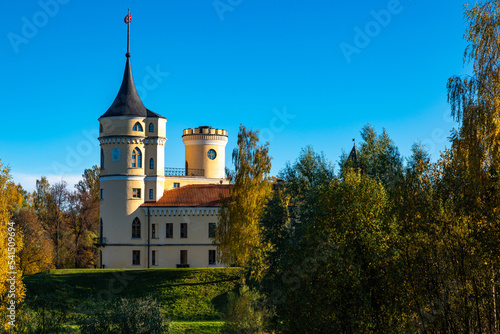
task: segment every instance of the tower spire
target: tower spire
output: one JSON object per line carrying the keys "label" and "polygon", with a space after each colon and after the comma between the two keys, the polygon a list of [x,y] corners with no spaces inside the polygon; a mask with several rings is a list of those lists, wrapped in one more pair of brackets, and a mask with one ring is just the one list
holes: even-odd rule
{"label": "tower spire", "polygon": [[349,155],[348,159],[352,160],[355,164],[357,161],[358,155],[358,151],[356,147],[355,140],[354,138],[352,139],[353,143],[353,147]]}
{"label": "tower spire", "polygon": [[129,58],[130,58],[131,54],[130,53],[130,23],[132,20],[130,12],[130,9],[128,9],[128,14],[125,18],[125,22],[127,25],[127,50],[126,57]]}
{"label": "tower spire", "polygon": [[132,73],[130,61],[130,23],[132,20],[129,9],[124,21],[127,25],[127,48],[125,69],[121,86],[117,95],[112,105],[101,117],[102,118],[108,117],[123,116],[154,117],[165,118],[147,109],[144,105],[139,96],[134,83]]}

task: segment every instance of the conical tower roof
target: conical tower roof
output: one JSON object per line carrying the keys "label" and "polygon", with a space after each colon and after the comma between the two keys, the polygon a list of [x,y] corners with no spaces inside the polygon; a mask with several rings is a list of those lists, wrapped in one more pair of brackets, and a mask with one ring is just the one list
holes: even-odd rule
{"label": "conical tower roof", "polygon": [[149,110],[145,107],[138,94],[133,79],[130,60],[129,43],[130,39],[129,26],[128,24],[126,63],[122,83],[118,93],[114,101],[110,107],[100,118],[122,116],[152,117],[165,118]]}
{"label": "conical tower roof", "polygon": [[353,140],[353,147],[349,155],[348,159],[354,161],[352,162],[357,162],[358,156],[359,154],[355,144],[354,139]]}

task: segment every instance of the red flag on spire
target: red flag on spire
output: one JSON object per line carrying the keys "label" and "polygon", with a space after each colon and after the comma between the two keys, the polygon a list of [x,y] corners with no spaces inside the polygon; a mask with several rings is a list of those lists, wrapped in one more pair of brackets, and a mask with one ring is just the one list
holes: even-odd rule
{"label": "red flag on spire", "polygon": [[131,14],[130,13],[124,18],[124,22],[127,24],[130,24],[128,23],[132,22]]}

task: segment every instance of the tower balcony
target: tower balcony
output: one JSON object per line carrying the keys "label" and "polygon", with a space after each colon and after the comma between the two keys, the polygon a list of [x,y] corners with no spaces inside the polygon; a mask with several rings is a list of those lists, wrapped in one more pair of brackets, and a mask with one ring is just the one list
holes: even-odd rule
{"label": "tower balcony", "polygon": [[192,177],[204,177],[205,175],[205,170],[203,169],[180,168],[178,168],[166,167],[165,170],[165,176]]}

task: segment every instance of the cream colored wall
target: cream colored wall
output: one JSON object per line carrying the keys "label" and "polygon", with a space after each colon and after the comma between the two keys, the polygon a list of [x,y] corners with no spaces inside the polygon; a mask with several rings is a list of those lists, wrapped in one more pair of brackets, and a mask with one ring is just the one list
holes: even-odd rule
{"label": "cream colored wall", "polygon": [[[206,208],[211,214],[199,215],[186,215],[184,210],[181,216],[178,212],[171,215],[157,211],[154,214],[151,210],[150,224],[157,224],[157,238],[153,239],[151,234],[152,228],[150,226],[150,252],[154,250],[158,250],[158,265],[149,267],[168,268],[175,268],[180,262],[180,250],[188,250],[188,264],[192,267],[222,267],[221,262],[214,265],[209,265],[209,250],[216,250],[216,246],[212,244],[212,240],[209,236],[209,223],[217,223],[217,217],[214,208]],[[141,221],[141,239],[131,239],[131,221],[122,229],[125,234],[119,232],[119,238],[124,246],[116,246],[110,245],[103,248],[103,262],[106,268],[147,268],[147,260],[148,224],[147,217],[144,213],[144,208],[140,208],[136,213],[139,217]],[[132,265],[132,250],[140,250],[141,260],[140,265]],[[188,238],[180,238],[180,223],[186,223],[188,230]],[[173,238],[166,238],[166,223],[173,223]],[[108,240],[108,244],[116,243]],[[203,210],[203,208],[195,208],[198,210]],[[157,210],[163,208],[153,208]]]}
{"label": "cream colored wall", "polygon": [[[145,145],[139,142],[131,143],[116,142],[102,145],[101,146],[105,158],[104,165],[104,169],[101,169],[101,175],[114,175],[118,174],[137,175],[145,175]],[[132,167],[132,153],[135,148],[137,148],[141,150],[142,167]],[[119,161],[112,161],[112,152],[115,148],[120,150],[120,157]]]}
{"label": "cream colored wall", "polygon": [[[154,118],[132,117],[122,116],[124,117],[110,117],[99,119],[100,125],[102,125],[102,131],[100,131],[100,137],[109,136],[142,136],[144,137],[149,136],[166,138],[166,124],[167,120],[163,118]],[[133,125],[138,122],[142,125],[143,131],[133,131]],[[153,123],[155,125],[154,132],[149,132],[149,123]]]}
{"label": "cream colored wall", "polygon": [[[225,143],[221,143],[220,145],[212,144],[203,144],[199,143],[192,145],[187,139],[185,142],[185,159],[188,163],[188,168],[200,169],[204,169],[206,178],[225,178]],[[216,153],[216,158],[212,160],[208,158],[207,153],[212,148]]]}
{"label": "cream colored wall", "polygon": [[[200,167],[190,165],[189,168],[202,168],[209,172],[209,178],[164,177],[164,143],[166,139],[166,120],[130,117],[115,117],[100,119],[103,130],[100,134],[101,147],[105,155],[104,167],[101,171],[101,189],[103,189],[103,198],[100,203],[100,216],[103,222],[103,236],[106,240],[106,246],[101,247],[103,263],[106,268],[147,268],[148,220],[144,210],[140,205],[145,201],[149,201],[149,188],[154,190],[154,202],[163,195],[163,190],[173,188],[173,182],[179,182],[181,186],[189,184],[219,184],[222,177],[225,184],[227,181],[224,177],[224,148],[227,141],[227,131],[212,129],[221,140],[215,143],[207,141],[201,145],[196,144],[185,150],[194,164],[198,163]],[[180,262],[180,250],[188,250],[188,262],[191,267],[210,267],[221,266],[223,264],[209,265],[209,250],[216,249],[208,235],[208,223],[215,223],[217,219],[214,208],[206,208],[212,213],[208,214],[173,214],[165,215],[157,212],[150,217],[150,224],[158,224],[158,239],[150,239],[150,251],[158,250],[158,268],[175,268]],[[136,146],[142,151],[142,167],[131,168],[132,152]],[[132,222],[137,216],[141,223],[141,238],[132,239]],[[132,265],[132,250],[139,250],[141,254],[140,266]],[[174,238],[165,238],[167,222],[174,224]],[[188,223],[188,238],[180,238],[180,223]],[[209,161],[206,152],[211,148],[217,151],[216,161]],[[120,148],[120,161],[112,161],[112,148]],[[137,199],[132,197],[134,187],[141,189],[141,198]],[[132,131],[133,126],[137,121],[142,125],[143,131]],[[149,170],[149,158],[155,158],[155,170]],[[149,122],[154,122],[155,128],[153,133],[149,132]],[[196,158],[195,153],[199,154]]]}
{"label": "cream colored wall", "polygon": [[[203,175],[207,178],[224,178],[225,174],[225,149],[228,139],[226,130],[203,127],[191,129],[185,129],[183,132],[183,142],[185,146],[185,159],[190,169],[204,169],[205,174]],[[207,153],[212,148],[216,153],[216,158],[212,160],[208,158]]]}
{"label": "cream colored wall", "polygon": [[140,199],[132,198],[133,188],[141,188],[141,193],[144,193],[144,185],[143,181],[109,180],[102,178],[100,184],[103,191],[103,198],[100,202],[100,216],[103,222],[103,237],[105,237],[108,243],[136,243],[137,240],[131,239],[131,228],[133,219],[137,216],[143,221],[143,212],[140,211],[139,206],[143,203],[144,195],[142,194]]}
{"label": "cream colored wall", "polygon": [[[150,253],[154,250],[158,251],[157,261],[158,265],[150,265],[150,268],[176,268],[180,261],[180,250],[188,250],[188,263],[191,268],[224,267],[219,263],[213,265],[209,265],[209,249],[215,250],[216,246],[150,246]],[[107,246],[105,255],[103,251],[103,263],[106,268],[115,268],[132,269],[147,268],[147,246]],[[132,250],[140,250],[140,265],[132,265]],[[150,254],[150,262],[152,256]]]}

